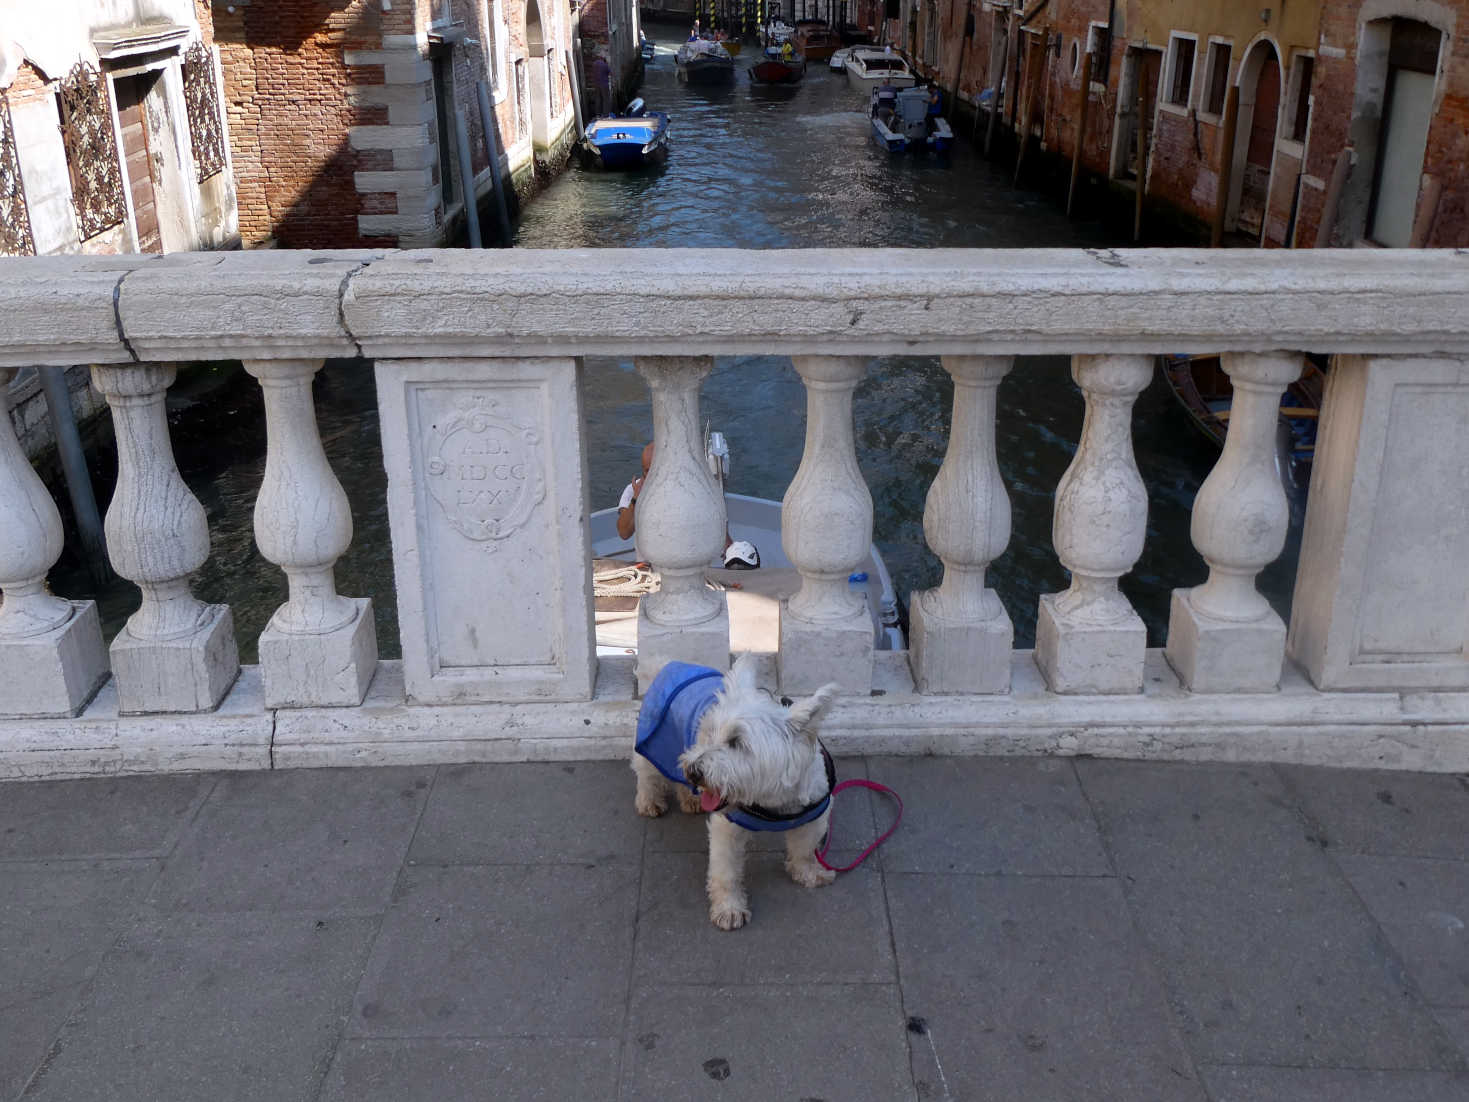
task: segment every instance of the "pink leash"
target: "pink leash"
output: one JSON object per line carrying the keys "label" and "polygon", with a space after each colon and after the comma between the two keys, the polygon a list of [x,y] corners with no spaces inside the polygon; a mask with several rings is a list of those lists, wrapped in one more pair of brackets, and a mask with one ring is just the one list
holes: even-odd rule
{"label": "pink leash", "polygon": [[835,866],[828,864],[825,858],[832,840],[831,817],[828,821],[828,831],[822,844],[815,852],[816,859],[823,868],[838,872],[850,871],[859,865],[887,839],[897,828],[901,821],[903,812],[903,802],[896,792],[885,785],[864,779],[856,778],[841,782],[834,787],[831,794],[833,798],[832,815],[834,819],[834,796],[845,788],[860,787],[879,792],[892,797],[896,801],[898,808],[897,815],[889,828],[873,842],[850,864],[843,866]]}

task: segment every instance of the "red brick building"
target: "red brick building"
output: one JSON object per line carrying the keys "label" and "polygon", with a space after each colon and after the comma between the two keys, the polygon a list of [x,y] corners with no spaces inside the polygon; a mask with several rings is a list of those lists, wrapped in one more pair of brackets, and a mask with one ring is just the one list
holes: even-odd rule
{"label": "red brick building", "polygon": [[482,204],[493,182],[476,85],[486,83],[502,175],[522,198],[564,163],[576,133],[568,61],[572,19],[565,0],[213,0],[215,32],[223,64],[229,129],[240,187],[240,232],[248,245],[272,238],[282,247],[424,246],[443,243],[466,211],[455,131],[456,111],[467,125],[475,199]]}

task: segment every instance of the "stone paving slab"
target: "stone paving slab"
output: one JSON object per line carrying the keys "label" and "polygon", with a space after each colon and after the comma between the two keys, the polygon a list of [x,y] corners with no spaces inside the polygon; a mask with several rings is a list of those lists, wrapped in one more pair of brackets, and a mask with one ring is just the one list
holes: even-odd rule
{"label": "stone paving slab", "polygon": [[1109,875],[1111,870],[1090,811],[1068,759],[955,758],[938,766],[928,758],[874,757],[869,764],[872,775],[894,789],[906,800],[903,825],[881,852],[885,870],[907,872],[1048,875]]}
{"label": "stone paving slab", "polygon": [[69,861],[0,864],[0,1098],[16,1098],[41,1061],[109,948],[125,928],[134,908],[156,876],[161,863],[155,860]]}
{"label": "stone paving slab", "polygon": [[1462,1102],[1469,1097],[1469,1073],[1340,1069],[1315,1069],[1236,1066],[1232,1067],[1205,1067],[1202,1072],[1213,1102]]}
{"label": "stone paving slab", "polygon": [[1341,856],[1338,860],[1364,904],[1381,927],[1427,1001],[1438,1006],[1469,1007],[1469,863],[1426,859]]}
{"label": "stone paving slab", "polygon": [[0,860],[63,857],[149,857],[166,855],[216,781],[213,776],[169,775],[4,784],[0,807]]}
{"label": "stone paving slab", "polygon": [[639,911],[634,982],[644,985],[662,981],[706,985],[888,983],[896,981],[881,875],[866,864],[829,885],[811,889],[795,884],[786,873],[781,855],[750,853],[747,861],[745,882],[753,918],[739,931],[721,931],[709,921],[705,880],[706,858],[695,854],[649,854],[645,861]]}
{"label": "stone paving slab", "polygon": [[506,1037],[510,1036],[609,1037],[619,1034],[625,1005],[637,899],[637,869],[554,866],[423,866],[406,870],[386,916],[354,1006],[349,1037]]}
{"label": "stone paving slab", "polygon": [[154,1102],[313,1101],[329,1063],[377,922],[360,918],[316,920],[303,916],[173,914],[144,919],[107,957],[90,991],[61,1034],[51,1056],[25,1098],[63,1102],[124,1099]]}
{"label": "stone paving slab", "polygon": [[1177,766],[1090,760],[1078,762],[1079,775],[1097,814],[1137,925],[1159,961],[1191,1051],[1203,1063],[1432,1069],[1455,1069],[1462,1061],[1417,999],[1400,962],[1272,770],[1261,766]]}
{"label": "stone paving slab", "polygon": [[421,768],[389,768],[370,772],[294,770],[223,775],[195,823],[178,844],[149,902],[161,910],[211,912],[263,911],[326,914],[380,914],[384,908],[428,794],[434,771]]}
{"label": "stone paving slab", "polygon": [[[1164,988],[1132,926],[1121,890],[1111,879],[892,875],[887,880],[906,1012],[924,1021],[935,1059],[914,1062],[925,1096],[957,1099],[1040,1102],[1103,1100],[1205,1102],[1188,1054],[1170,1021]],[[930,1064],[943,1070],[941,1083],[917,1070]]]}
{"label": "stone paving slab", "polygon": [[836,986],[674,987],[654,984],[636,989],[629,1017],[621,1096],[625,1099],[714,1100],[878,1100],[896,1102],[917,1097],[906,1067],[907,1056],[901,999],[895,984]]}
{"label": "stone paving slab", "polygon": [[1448,1037],[1456,1045],[1463,1056],[1469,1061],[1469,1008],[1435,1008],[1433,1014]]}
{"label": "stone paving slab", "polygon": [[528,864],[545,863],[637,865],[641,855],[643,821],[632,810],[634,779],[630,768],[625,762],[583,762],[575,763],[530,763],[514,770],[460,766],[442,767],[408,859],[414,864]]}
{"label": "stone paving slab", "polygon": [[319,1102],[400,1102],[405,1099],[430,1099],[436,1102],[547,1102],[575,1099],[594,1100],[616,1098],[620,1042],[616,1038],[594,1039],[509,1038],[492,1040],[350,1040],[341,1044]]}
{"label": "stone paving slab", "polygon": [[1348,853],[1433,857],[1469,861],[1469,779],[1460,776],[1389,771],[1364,771],[1280,766],[1279,770],[1334,849]]}

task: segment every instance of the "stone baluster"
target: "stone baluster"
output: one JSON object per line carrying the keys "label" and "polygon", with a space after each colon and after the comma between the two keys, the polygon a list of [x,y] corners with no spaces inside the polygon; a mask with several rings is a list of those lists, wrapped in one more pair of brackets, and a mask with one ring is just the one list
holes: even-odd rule
{"label": "stone baluster", "polygon": [[853,392],[866,371],[863,358],[847,356],[797,356],[792,360],[807,389],[807,418],[804,448],[800,466],[783,499],[782,548],[803,577],[799,591],[780,604],[778,665],[780,689],[786,693],[806,693],[833,681],[846,691],[866,694],[871,689],[875,628],[866,604],[866,592],[849,584],[849,575],[864,568],[871,550],[873,503],[857,462],[853,426]]}
{"label": "stone baluster", "polygon": [[1035,660],[1052,690],[1061,693],[1132,693],[1141,692],[1146,645],[1146,627],[1117,587],[1117,579],[1133,567],[1144,546],[1148,498],[1135,462],[1131,433],[1131,410],[1137,396],[1150,381],[1155,365],[1148,355],[1080,355],[1073,358],[1072,375],[1085,394],[1086,412],[1079,448],[1057,487],[1052,536],[1058,557],[1072,575],[1066,592],[1041,596],[1037,626]]}
{"label": "stone baluster", "polygon": [[361,703],[376,668],[377,648],[370,598],[346,598],[335,591],[334,564],[350,545],[353,531],[349,502],[324,453],[317,426],[311,385],[322,360],[245,361],[245,369],[260,381],[264,396],[267,428],[267,462],[254,513],[255,538],[264,557],[284,569],[289,581],[289,599],[277,609],[258,641],[266,707],[353,706]]}
{"label": "stone baluster", "polygon": [[1275,435],[1281,393],[1302,372],[1302,355],[1280,352],[1263,354],[1225,354],[1221,361],[1234,389],[1224,451],[1195,498],[1191,519],[1191,541],[1210,567],[1205,585],[1172,591],[1166,655],[1185,686],[1195,692],[1244,692],[1277,690],[1285,653],[1286,627],[1256,588],[1255,578],[1283,549],[1289,523],[1289,505],[1275,465]]}
{"label": "stone baluster", "polygon": [[191,594],[188,577],[208,558],[209,540],[205,511],[179,475],[169,437],[165,406],[166,391],[177,373],[171,364],[141,364],[129,366],[92,366],[93,383],[110,404],[118,450],[118,480],[104,523],[109,558],[116,573],[140,586],[143,602],[114,639],[109,650],[122,713],[197,712],[216,708],[239,674],[239,662],[229,606],[204,604]]}
{"label": "stone baluster", "polygon": [[8,389],[16,369],[0,367],[0,593],[0,716],[68,716],[78,714],[109,673],[94,601],[68,601],[50,593],[45,577],[63,550],[63,526],[55,503],[23,452],[10,419]]}
{"label": "stone baluster", "polygon": [[643,357],[635,362],[651,390],[655,450],[648,476],[638,495],[635,536],[639,557],[651,563],[660,575],[660,589],[639,603],[637,678],[642,692],[666,662],[674,659],[728,669],[730,645],[728,604],[723,594],[706,586],[705,571],[722,553],[726,532],[726,510],[723,496],[706,462],[699,413],[699,387],[712,368],[711,357]]}
{"label": "stone baluster", "polygon": [[945,564],[942,582],[937,588],[913,593],[910,603],[910,659],[917,690],[928,693],[1000,693],[1009,692],[1014,627],[995,591],[984,584],[988,565],[1006,549],[1011,533],[1011,509],[997,462],[995,428],[997,386],[1012,367],[1012,356],[945,356],[942,362],[955,384],[951,430],[944,461],[925,499],[924,532],[929,546]]}

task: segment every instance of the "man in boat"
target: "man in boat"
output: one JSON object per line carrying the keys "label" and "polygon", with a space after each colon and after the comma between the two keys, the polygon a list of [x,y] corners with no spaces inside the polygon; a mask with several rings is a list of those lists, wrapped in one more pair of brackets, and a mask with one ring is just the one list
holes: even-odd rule
{"label": "man in boat", "polygon": [[688,41],[692,42],[699,40],[701,36],[700,25],[700,21],[695,18]]}
{"label": "man in boat", "polygon": [[[650,441],[641,452],[642,475],[631,482],[625,487],[620,500],[617,518],[617,531],[620,538],[625,540],[633,538],[636,527],[635,507],[637,498],[647,477],[654,454],[654,444]],[[757,569],[760,564],[759,552],[753,544],[745,540],[734,541],[726,528],[724,566],[728,569]]]}

